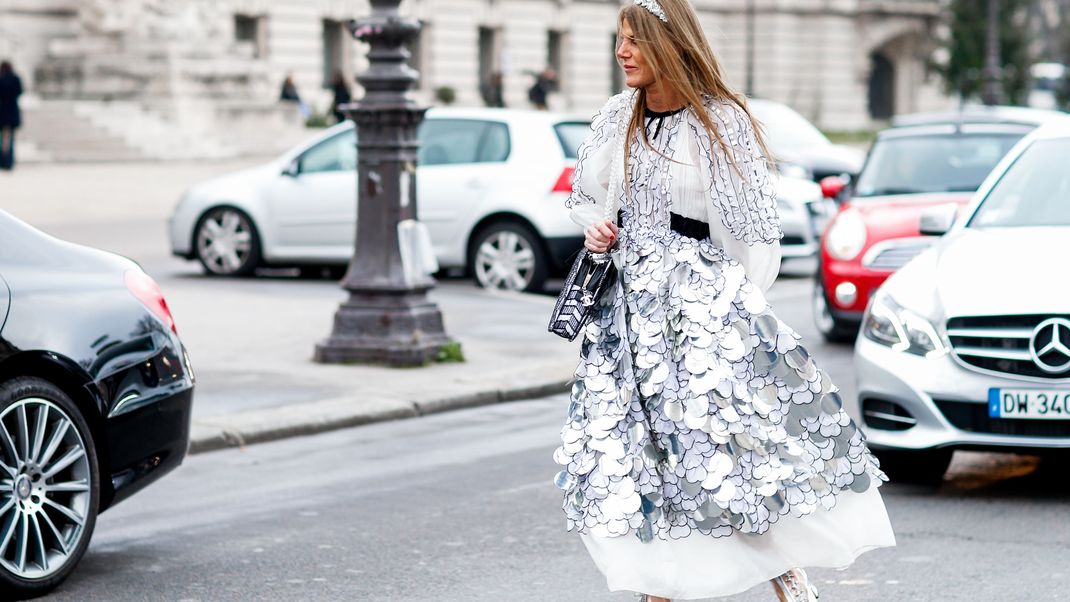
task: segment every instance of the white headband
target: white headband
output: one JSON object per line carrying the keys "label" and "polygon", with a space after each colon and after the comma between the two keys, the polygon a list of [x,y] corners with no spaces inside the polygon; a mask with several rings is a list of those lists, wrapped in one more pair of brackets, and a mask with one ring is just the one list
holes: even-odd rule
{"label": "white headband", "polygon": [[634,0],[634,4],[646,9],[664,23],[668,23],[668,18],[659,4],[654,0]]}

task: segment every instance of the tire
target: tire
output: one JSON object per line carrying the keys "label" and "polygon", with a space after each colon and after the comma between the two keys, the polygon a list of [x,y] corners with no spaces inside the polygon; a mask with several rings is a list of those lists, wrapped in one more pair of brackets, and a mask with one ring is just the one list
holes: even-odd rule
{"label": "tire", "polygon": [[548,257],[541,237],[526,225],[513,222],[498,222],[482,228],[473,236],[468,255],[468,267],[477,285],[483,288],[537,292],[543,291],[548,273]]}
{"label": "tire", "polygon": [[0,468],[0,599],[20,599],[42,595],[53,589],[67,578],[85,553],[93,532],[99,507],[100,479],[95,443],[88,425],[77,406],[60,388],[40,378],[19,377],[0,384],[0,458],[5,466]]}
{"label": "tire", "polygon": [[872,450],[879,460],[882,469],[888,476],[890,481],[917,484],[929,486],[936,486],[941,483],[952,459],[953,451],[948,449],[906,450],[877,448]]}
{"label": "tire", "polygon": [[835,343],[848,343],[853,341],[858,332],[858,326],[838,319],[830,311],[828,298],[823,281],[820,275],[820,265],[815,279],[811,299],[811,304],[814,323],[818,331],[826,342]]}
{"label": "tire", "polygon": [[249,216],[240,210],[232,207],[216,207],[206,212],[198,221],[194,231],[193,241],[194,253],[208,275],[221,276],[243,277],[252,275],[261,262],[261,245],[256,227]]}

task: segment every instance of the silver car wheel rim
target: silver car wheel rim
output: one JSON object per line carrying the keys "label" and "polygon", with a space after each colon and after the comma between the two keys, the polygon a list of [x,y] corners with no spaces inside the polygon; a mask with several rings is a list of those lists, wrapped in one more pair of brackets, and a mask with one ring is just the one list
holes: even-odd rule
{"label": "silver car wheel rim", "polygon": [[46,578],[60,570],[68,561],[82,539],[90,507],[91,490],[89,461],[84,442],[76,426],[63,409],[44,398],[27,398],[17,402],[0,415],[0,566],[17,577],[30,580]]}
{"label": "silver car wheel rim", "polygon": [[475,264],[477,278],[483,287],[507,290],[524,290],[532,282],[536,265],[535,253],[529,241],[518,233],[508,230],[501,230],[484,239],[478,249]]}
{"label": "silver car wheel rim", "polygon": [[824,293],[823,288],[820,284],[815,283],[813,290],[813,311],[815,323],[819,331],[826,334],[831,333],[834,328],[834,321]]}
{"label": "silver car wheel rim", "polygon": [[202,223],[198,233],[197,241],[198,253],[210,271],[220,274],[231,274],[240,270],[248,259],[252,246],[252,235],[247,221],[236,210],[222,210],[208,215]]}

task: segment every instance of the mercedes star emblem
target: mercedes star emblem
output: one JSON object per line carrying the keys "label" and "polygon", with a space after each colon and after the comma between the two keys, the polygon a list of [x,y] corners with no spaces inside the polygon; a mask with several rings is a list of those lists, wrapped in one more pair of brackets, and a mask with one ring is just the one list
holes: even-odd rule
{"label": "mercedes star emblem", "polygon": [[1070,320],[1063,318],[1051,318],[1042,322],[1034,328],[1030,344],[1030,354],[1035,364],[1042,370],[1048,373],[1060,373],[1070,370]]}

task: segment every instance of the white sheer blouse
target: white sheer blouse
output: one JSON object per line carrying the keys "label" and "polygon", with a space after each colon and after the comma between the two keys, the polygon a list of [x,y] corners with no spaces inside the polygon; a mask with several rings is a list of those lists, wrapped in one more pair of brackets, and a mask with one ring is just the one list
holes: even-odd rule
{"label": "white sheer blouse", "polygon": [[[673,213],[710,223],[710,240],[743,266],[750,280],[764,291],[770,287],[779,273],[781,254],[779,242],[758,242],[748,243],[735,238],[724,225],[710,194],[712,184],[700,168],[701,156],[697,141],[686,124],[679,131],[675,141],[674,156],[676,160],[671,166],[672,180],[670,192]],[[577,203],[570,210],[571,219],[584,228],[606,217],[605,199],[608,188],[616,138],[596,149],[587,158],[588,163],[580,175],[584,181],[574,182],[574,186],[581,186],[597,203]],[[612,206],[609,215],[615,215],[616,207]]]}

